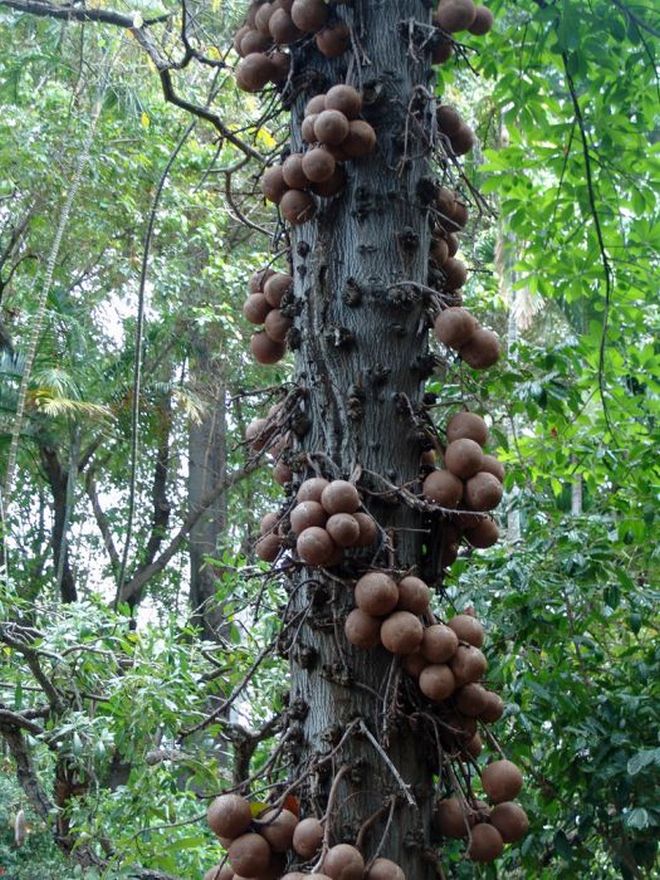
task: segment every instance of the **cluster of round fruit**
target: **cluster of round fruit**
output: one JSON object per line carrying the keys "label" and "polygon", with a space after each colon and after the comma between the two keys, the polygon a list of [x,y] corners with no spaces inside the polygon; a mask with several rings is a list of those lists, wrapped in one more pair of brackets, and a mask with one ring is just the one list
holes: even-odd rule
{"label": "cluster of round fruit", "polygon": [[267,169],[262,178],[262,191],[268,200],[279,205],[282,215],[293,225],[302,225],[316,214],[316,205],[311,194],[326,198],[332,198],[343,190],[346,182],[346,174],[339,162],[362,157],[373,151],[376,141],[375,131],[369,123],[358,118],[362,108],[362,96],[350,85],[340,84],[331,88],[328,93],[315,96],[307,104],[301,130],[303,139],[312,147],[304,153],[292,153],[279,165]]}
{"label": "cluster of round fruit", "polygon": [[356,159],[370,154],[376,148],[376,132],[368,122],[358,118],[363,108],[363,100],[361,94],[352,86],[345,84],[336,84],[327,93],[316,95],[307,103],[301,129],[302,138],[307,143],[324,145],[337,160]]}
{"label": "cluster of round fruit", "polygon": [[293,280],[290,275],[269,269],[263,269],[252,275],[249,284],[249,294],[243,305],[243,316],[253,324],[263,325],[263,330],[253,335],[250,346],[255,359],[262,364],[274,364],[282,358],[286,350],[286,337],[293,321],[284,314],[281,308],[283,298],[292,290]]}
{"label": "cluster of round fruit", "polygon": [[492,366],[498,361],[501,349],[498,337],[494,332],[482,327],[474,316],[466,309],[460,306],[450,306],[440,312],[434,322],[434,330],[437,339],[448,347],[457,351],[462,359],[471,367],[475,369],[486,369]]}
{"label": "cluster of round fruit", "polygon": [[443,837],[462,839],[469,836],[470,840],[467,855],[471,860],[484,863],[493,861],[503,852],[504,844],[514,843],[522,839],[528,831],[529,823],[525,811],[513,801],[520,791],[523,783],[522,775],[516,765],[507,760],[498,760],[486,766],[481,773],[481,782],[485,792],[495,806],[491,807],[483,801],[475,800],[471,803],[460,797],[447,797],[437,803],[434,818],[437,829]]}
{"label": "cluster of round fruit", "polygon": [[377,858],[366,875],[364,858],[356,847],[342,843],[328,848],[318,871],[308,874],[294,870],[285,874],[288,853],[307,861],[317,856],[324,842],[324,828],[321,821],[313,817],[301,819],[288,809],[265,808],[255,819],[253,808],[246,798],[233,794],[218,796],[208,808],[207,819],[209,826],[227,849],[227,861],[209,869],[203,880],[296,880],[303,877],[321,880],[406,880],[404,873],[392,861]]}
{"label": "cluster of round fruit", "polygon": [[[446,427],[447,444],[444,451],[444,469],[433,469],[425,478],[422,489],[423,495],[445,508],[452,509],[460,508],[477,513],[493,510],[500,502],[503,492],[504,467],[496,457],[482,451],[488,439],[488,428],[483,419],[475,413],[459,412],[451,418]],[[490,547],[498,540],[499,532],[496,523],[489,517],[479,517],[464,513],[457,516],[465,529],[465,536],[471,545],[478,548]]]}
{"label": "cluster of round fruit", "polygon": [[478,36],[483,36],[491,30],[493,23],[493,15],[486,6],[476,6],[472,0],[441,0],[432,19],[436,32],[432,47],[432,63],[441,64],[449,60],[454,53],[454,45],[452,41],[447,35],[467,30],[472,34]]}
{"label": "cluster of round fruit", "polygon": [[361,500],[357,490],[353,484],[344,480],[329,481],[323,478],[315,477],[304,481],[297,492],[295,505],[290,514],[291,529],[296,537],[296,550],[299,557],[306,565],[327,567],[339,564],[343,557],[343,549],[372,546],[379,532],[375,522],[368,513],[359,511]]}
{"label": "cluster of round fruit", "polygon": [[429,268],[429,282],[438,289],[453,295],[453,302],[462,302],[459,291],[467,279],[467,269],[463,262],[455,258],[460,244],[456,232],[463,228],[468,218],[467,206],[459,200],[456,193],[441,186],[436,193],[434,221],[429,254],[431,264]]}
{"label": "cluster of round fruit", "polygon": [[474,131],[462,118],[456,110],[448,105],[438,105],[436,112],[437,127],[449,143],[452,155],[461,156],[471,151],[477,141]]}
{"label": "cluster of round fruit", "polygon": [[[293,472],[290,466],[283,460],[282,455],[290,446],[291,432],[280,434],[274,442],[270,442],[277,429],[273,421],[282,405],[278,403],[271,407],[266,418],[256,418],[248,424],[245,433],[246,441],[253,452],[260,452],[268,446],[267,451],[275,461],[272,472],[273,478],[279,485],[283,486],[290,482],[293,476]],[[271,525],[268,525],[262,533],[271,532]]]}

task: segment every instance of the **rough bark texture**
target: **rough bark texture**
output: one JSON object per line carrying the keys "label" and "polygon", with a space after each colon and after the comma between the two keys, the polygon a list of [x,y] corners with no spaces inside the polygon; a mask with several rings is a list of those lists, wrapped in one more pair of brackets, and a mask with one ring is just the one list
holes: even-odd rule
{"label": "rough bark texture", "polygon": [[[420,437],[414,416],[420,409],[428,350],[428,329],[421,295],[412,288],[393,288],[402,281],[425,284],[430,236],[427,209],[421,196],[429,170],[418,132],[431,130],[433,118],[428,53],[410,51],[409,22],[430,22],[430,6],[422,0],[396,0],[386,3],[358,0],[351,7],[339,6],[340,15],[352,24],[361,48],[329,63],[310,51],[295,69],[318,69],[293,109],[293,142],[298,147],[302,111],[308,98],[342,81],[361,87],[366,99],[364,114],[378,132],[376,154],[347,164],[348,184],[342,196],[322,203],[316,220],[293,231],[292,246],[299,346],[296,356],[296,380],[307,390],[304,407],[310,426],[301,443],[322,475],[349,478],[362,470],[359,484],[367,505],[391,539],[392,549],[356,554],[337,573],[344,583],[307,569],[299,574],[293,611],[313,606],[292,649],[292,713],[299,728],[295,759],[299,773],[330,750],[353,720],[361,718],[381,745],[393,767],[365,735],[351,735],[320,775],[313,774],[303,794],[304,811],[321,816],[331,780],[340,767],[349,763],[352,769],[339,783],[334,804],[331,842],[353,842],[366,819],[396,798],[392,821],[386,826],[386,814],[372,826],[364,842],[366,855],[373,855],[383,835],[381,855],[394,859],[412,880],[426,880],[437,875],[426,855],[432,795],[432,768],[409,717],[400,710],[408,686],[398,661],[384,650],[362,651],[346,645],[342,618],[353,603],[351,583],[370,566],[420,571],[424,537],[420,515],[400,503],[388,504],[373,473],[401,486],[415,480],[419,472]],[[382,492],[380,498],[368,495],[369,489]],[[360,56],[370,62],[357,66]]]}

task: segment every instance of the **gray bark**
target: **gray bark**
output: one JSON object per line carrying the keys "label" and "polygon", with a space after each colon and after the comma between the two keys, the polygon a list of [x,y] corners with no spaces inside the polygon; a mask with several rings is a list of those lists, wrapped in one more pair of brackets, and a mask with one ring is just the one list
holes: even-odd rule
{"label": "gray bark", "polygon": [[[325,476],[348,477],[362,467],[361,489],[378,488],[367,472],[374,472],[399,485],[414,481],[419,473],[420,437],[414,414],[420,411],[428,362],[428,328],[420,292],[390,287],[405,280],[425,285],[430,237],[427,207],[419,197],[430,170],[415,122],[410,120],[407,155],[402,163],[407,111],[415,95],[418,121],[426,132],[432,131],[431,67],[426,52],[415,58],[409,47],[409,21],[430,22],[430,6],[422,0],[395,0],[384,5],[373,0],[357,0],[351,8],[340,6],[341,14],[354,23],[355,34],[371,63],[356,71],[353,59],[351,81],[374,99],[363,111],[379,135],[376,154],[347,164],[348,184],[342,196],[323,204],[315,221],[293,231],[292,248],[297,316],[296,381],[306,389],[305,411],[310,427],[300,443]],[[394,816],[384,839],[381,855],[394,859],[412,880],[428,880],[436,874],[424,851],[429,841],[434,746],[429,747],[406,710],[407,678],[401,675],[398,661],[384,650],[362,651],[346,645],[341,621],[353,602],[350,586],[370,565],[373,550],[353,558],[338,571],[346,586],[314,570],[303,570],[293,579],[299,588],[291,604],[294,612],[312,608],[291,650],[293,723],[299,727],[295,761],[299,773],[328,751],[355,718],[361,718],[381,745],[418,805],[411,807],[393,770],[366,736],[350,736],[334,759],[302,789],[303,813],[322,815],[334,771],[349,762],[353,770],[339,782],[330,842],[354,841],[361,825],[393,795],[397,798]],[[366,504],[394,542],[394,552],[380,552],[374,567],[422,572],[424,524],[419,514],[399,503],[388,504],[364,494]],[[303,106],[310,97],[345,79],[347,58],[329,63],[310,51],[295,66],[319,71],[293,107],[293,140],[297,147]],[[384,831],[384,818],[366,836],[365,853],[372,856]]]}
{"label": "gray bark", "polygon": [[[213,359],[211,342],[206,336],[195,339],[196,346],[195,355],[191,362],[194,389],[203,399],[204,409],[201,420],[191,422],[189,430],[189,464],[188,487],[189,508],[191,512],[197,510],[205,497],[226,476],[226,414],[225,387],[217,364]],[[189,544],[190,566],[190,602],[195,621],[201,627],[203,639],[218,640],[224,624],[222,607],[214,600],[218,576],[218,569],[207,562],[207,557],[217,555],[219,540],[226,528],[227,514],[227,493],[221,492],[190,529]]]}

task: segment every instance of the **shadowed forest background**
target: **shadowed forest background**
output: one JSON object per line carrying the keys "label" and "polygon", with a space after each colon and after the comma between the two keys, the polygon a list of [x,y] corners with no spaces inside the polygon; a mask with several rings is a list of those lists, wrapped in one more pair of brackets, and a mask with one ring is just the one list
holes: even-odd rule
{"label": "shadowed forest background", "polygon": [[[272,258],[273,211],[262,199],[256,179],[288,137],[286,115],[235,88],[229,49],[246,4],[235,0],[183,3],[153,0],[111,6],[118,18],[58,19],[49,3],[0,0],[0,480],[2,487],[0,626],[0,876],[14,880],[88,878],[195,878],[218,859],[219,845],[204,822],[207,799],[264,766],[284,725],[288,664],[272,649],[287,596],[253,551],[261,517],[282,502],[269,466],[250,457],[244,441],[246,426],[289,390],[289,358],[265,368],[248,356],[250,328],[241,311],[249,275]],[[492,448],[506,465],[505,498],[496,514],[504,540],[486,551],[464,550],[452,568],[442,600],[458,610],[472,607],[488,629],[489,678],[508,704],[497,735],[527,778],[521,801],[530,818],[530,834],[490,867],[474,866],[451,841],[442,852],[447,878],[651,878],[656,862],[659,769],[657,595],[658,399],[658,15],[652,4],[578,0],[493,2],[496,27],[464,62],[437,68],[437,89],[470,121],[480,140],[464,165],[490,207],[472,218],[460,245],[471,272],[464,302],[503,341],[506,354],[484,382],[480,374],[431,376],[425,390],[438,396],[433,417],[465,398],[490,417]],[[156,69],[145,32],[174,67],[164,76]],[[194,51],[180,41],[182,8],[193,22]],[[212,713],[246,681],[225,714]]]}

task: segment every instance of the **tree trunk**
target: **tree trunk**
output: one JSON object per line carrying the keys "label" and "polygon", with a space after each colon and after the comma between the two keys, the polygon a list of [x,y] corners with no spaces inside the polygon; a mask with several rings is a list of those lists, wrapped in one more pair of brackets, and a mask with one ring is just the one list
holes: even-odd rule
{"label": "tree trunk", "polygon": [[62,468],[56,448],[41,445],[39,449],[41,460],[51,491],[53,502],[53,515],[54,519],[51,534],[51,545],[53,553],[54,572],[61,572],[60,588],[61,598],[64,603],[77,602],[77,593],[75,577],[70,564],[68,543],[64,540],[68,517],[68,495],[69,485],[68,472]]}
{"label": "tree trunk", "polygon": [[[309,568],[296,574],[293,613],[312,607],[291,649],[292,667],[291,706],[299,728],[295,762],[299,774],[330,750],[353,721],[361,718],[384,752],[364,735],[349,735],[334,759],[302,789],[303,813],[321,815],[333,776],[343,764],[352,769],[337,785],[330,842],[354,841],[362,824],[395,796],[394,815],[385,832],[385,818],[374,824],[365,840],[365,852],[373,854],[384,831],[381,855],[394,859],[412,880],[427,880],[437,874],[425,855],[432,802],[432,773],[437,771],[436,751],[420,734],[421,720],[408,711],[406,676],[401,676],[400,663],[383,649],[361,651],[345,644],[341,621],[353,603],[350,585],[370,566],[422,573],[425,524],[418,512],[383,498],[378,476],[402,486],[418,479],[421,448],[417,416],[422,410],[423,381],[428,371],[428,328],[420,286],[426,283],[430,236],[428,206],[423,199],[429,182],[428,148],[419,133],[431,133],[434,109],[428,51],[413,52],[409,21],[430,21],[430,5],[422,0],[358,0],[352,5],[356,56],[366,59],[363,68],[346,73],[346,58],[327,62],[316,52],[296,50],[296,69],[317,70],[293,108],[292,130],[295,149],[300,147],[300,127],[304,105],[311,96],[345,80],[362,88],[366,100],[364,114],[378,132],[378,147],[371,157],[346,164],[348,181],[344,194],[322,206],[315,221],[293,230],[292,249],[299,346],[296,355],[296,380],[305,390],[304,408],[310,427],[300,443],[322,476],[348,478],[362,470],[359,486],[367,505],[391,540],[391,549],[352,555],[338,572],[344,583]],[[405,281],[413,283],[407,287],[391,287]],[[370,499],[369,489],[382,495]]]}
{"label": "tree trunk", "polygon": [[[225,385],[213,357],[211,341],[206,335],[195,338],[195,354],[191,361],[192,385],[203,401],[204,409],[200,420],[191,422],[189,430],[189,455],[188,498],[190,511],[197,509],[202,500],[226,474],[226,416]],[[214,600],[218,578],[218,569],[207,562],[207,557],[217,555],[219,538],[225,532],[227,516],[227,494],[223,492],[196,522],[190,532],[189,544],[190,564],[190,603],[196,624],[202,628],[202,638],[217,641],[221,633],[224,621],[222,607]]]}

